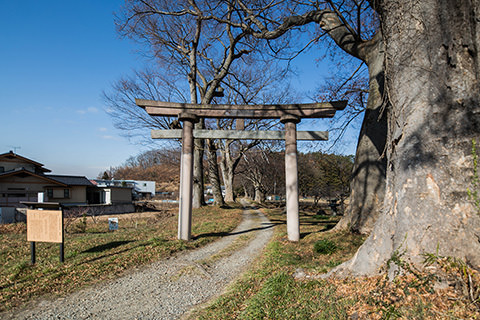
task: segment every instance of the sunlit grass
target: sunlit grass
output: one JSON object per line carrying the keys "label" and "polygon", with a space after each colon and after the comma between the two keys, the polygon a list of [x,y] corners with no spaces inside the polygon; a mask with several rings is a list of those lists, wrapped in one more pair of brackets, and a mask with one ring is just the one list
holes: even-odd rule
{"label": "sunlit grass", "polygon": [[[262,256],[256,262],[249,272],[240,278],[226,293],[204,309],[193,312],[189,318],[194,319],[341,319],[347,317],[346,309],[355,303],[351,298],[340,298],[335,295],[336,287],[323,280],[304,279],[300,281],[292,276],[300,270],[306,274],[317,274],[325,272],[352,256],[358,247],[363,242],[364,237],[358,235],[326,233],[338,221],[339,217],[302,212],[300,229],[302,238],[299,243],[288,242],[286,233],[285,216],[281,209],[263,209],[273,223],[277,224],[273,240],[269,243]],[[314,243],[321,239],[329,239],[337,244],[339,250],[329,255],[322,255],[315,252]]]}
{"label": "sunlit grass", "polygon": [[[188,319],[361,319],[480,319],[480,302],[474,292],[480,292],[480,274],[462,264],[454,268],[450,267],[448,258],[435,259],[443,271],[443,276],[447,275],[454,282],[446,289],[434,291],[436,275],[418,271],[412,272],[407,261],[392,261],[407,267],[406,272],[392,281],[384,274],[367,278],[329,278],[325,280],[319,277],[353,256],[366,237],[349,233],[329,231],[339,218],[323,214],[302,212],[300,219],[301,240],[297,244],[287,241],[285,214],[281,209],[264,209],[271,221],[277,224],[273,239],[248,272],[240,277],[222,296],[203,307],[191,312]],[[324,245],[331,250],[319,250]],[[471,288],[469,294],[465,288]]]}
{"label": "sunlit grass", "polygon": [[[241,208],[223,209],[210,206],[193,211],[192,235],[194,240],[187,242],[176,239],[177,231],[177,218],[173,211],[156,214],[140,214],[125,216],[119,215],[119,231],[109,232],[108,223],[105,219],[95,222],[88,218],[85,233],[65,233],[65,263],[59,263],[59,245],[50,243],[36,243],[37,262],[33,267],[30,263],[30,246],[26,239],[26,225],[22,224],[2,226],[0,230],[0,310],[10,309],[34,298],[46,294],[62,294],[103,280],[117,277],[127,270],[153,262],[171,255],[179,251],[198,247],[214,240],[235,228],[241,219]],[[83,223],[80,218],[76,223]]]}

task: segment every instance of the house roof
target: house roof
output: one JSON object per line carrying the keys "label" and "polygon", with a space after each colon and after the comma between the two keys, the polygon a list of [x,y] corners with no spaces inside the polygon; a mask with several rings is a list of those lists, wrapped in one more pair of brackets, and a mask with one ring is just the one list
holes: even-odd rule
{"label": "house roof", "polygon": [[84,176],[78,176],[58,175],[45,175],[45,177],[47,177],[64,184],[66,185],[75,186],[95,186]]}
{"label": "house roof", "polygon": [[40,170],[44,172],[50,172],[52,171],[48,169],[43,167],[44,166],[43,164],[30,159],[26,158],[14,153],[13,151],[10,151],[6,153],[0,154],[0,160],[4,159],[7,160],[11,160],[15,159],[20,160],[25,162],[30,163],[34,165]]}
{"label": "house roof", "polygon": [[19,168],[12,171],[4,172],[5,173],[0,173],[0,179],[12,176],[18,176],[22,177],[31,176],[44,180],[51,183],[63,186],[67,186],[68,185],[60,181],[53,179],[48,176],[41,174],[37,174],[23,168]]}

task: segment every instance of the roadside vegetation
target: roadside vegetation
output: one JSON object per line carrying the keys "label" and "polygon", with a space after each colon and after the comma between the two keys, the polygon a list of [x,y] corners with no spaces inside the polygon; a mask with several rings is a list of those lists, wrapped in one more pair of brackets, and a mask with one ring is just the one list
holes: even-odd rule
{"label": "roadside vegetation", "polygon": [[[328,206],[322,210],[310,205],[301,205],[301,241],[295,244],[287,240],[285,213],[282,206],[269,204],[260,208],[276,226],[273,239],[250,269],[231,286],[219,298],[188,315],[188,319],[480,319],[480,275],[461,261],[431,253],[425,255],[424,271],[419,270],[404,259],[402,250],[397,250],[388,263],[399,272],[367,278],[321,279],[323,275],[354,255],[357,249],[365,241],[365,236],[350,233],[330,231],[341,217],[334,216]],[[66,294],[84,286],[111,279],[183,250],[196,248],[218,238],[235,227],[241,219],[240,207],[224,209],[216,207],[207,207],[194,211],[193,242],[176,241],[176,217],[174,211],[150,212],[119,216],[119,231],[109,232],[107,217],[101,217],[94,221],[90,218],[79,218],[70,223],[69,231],[65,236],[65,264],[58,263],[58,244],[37,243],[37,265],[30,265],[29,245],[26,239],[26,226],[22,224],[0,226],[0,260],[2,264],[0,271],[0,311],[22,306],[36,298]],[[230,247],[217,255],[221,256],[249,241],[248,234]]]}
{"label": "roadside vegetation", "polygon": [[37,262],[34,266],[30,265],[30,246],[26,239],[26,224],[0,225],[0,311],[4,311],[21,305],[37,297],[64,294],[101,281],[115,278],[130,270],[139,268],[147,264],[172,255],[180,251],[199,247],[218,238],[235,228],[241,222],[241,207],[221,208],[209,206],[193,211],[192,241],[188,242],[177,240],[177,219],[174,210],[118,215],[120,228],[116,231],[109,231],[107,217],[97,217],[95,221],[90,217],[82,217],[68,222],[68,231],[65,235],[65,263],[59,263],[59,245],[51,243],[36,243]]}
{"label": "roadside vegetation", "polygon": [[301,214],[301,240],[298,244],[287,241],[285,218],[282,208],[263,207],[263,210],[274,223],[278,224],[273,239],[251,269],[231,286],[223,295],[208,305],[191,313],[188,319],[480,319],[479,289],[480,279],[478,273],[456,260],[431,254],[425,255],[425,271],[420,271],[404,260],[401,251],[393,255],[389,263],[404,271],[393,274],[390,280],[387,274],[366,278],[322,279],[320,276],[352,257],[366,237],[349,233],[325,232],[333,227],[339,218],[327,214],[303,210]]}

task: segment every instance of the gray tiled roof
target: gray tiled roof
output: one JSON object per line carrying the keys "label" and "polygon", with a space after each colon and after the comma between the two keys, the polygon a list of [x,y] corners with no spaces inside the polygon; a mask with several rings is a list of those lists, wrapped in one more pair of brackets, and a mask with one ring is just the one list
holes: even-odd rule
{"label": "gray tiled roof", "polygon": [[82,176],[77,176],[57,175],[44,175],[47,177],[68,185],[83,186],[94,186],[86,177]]}

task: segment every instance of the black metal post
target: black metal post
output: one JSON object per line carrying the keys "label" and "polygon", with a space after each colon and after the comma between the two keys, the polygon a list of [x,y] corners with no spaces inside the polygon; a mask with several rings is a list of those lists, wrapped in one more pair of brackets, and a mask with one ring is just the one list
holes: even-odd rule
{"label": "black metal post", "polygon": [[60,262],[63,263],[64,261],[64,244],[63,242],[59,244],[60,254]]}
{"label": "black metal post", "polygon": [[33,242],[30,242],[31,255],[31,263],[33,266],[36,262],[36,251],[35,242],[31,241]]}
{"label": "black metal post", "polygon": [[62,241],[59,245],[60,253],[60,263],[63,263],[64,261],[64,243],[65,239],[64,235],[65,231],[64,226],[64,212],[63,207],[60,207],[61,212],[62,216],[62,220],[61,218],[62,224],[61,228],[62,232]]}

